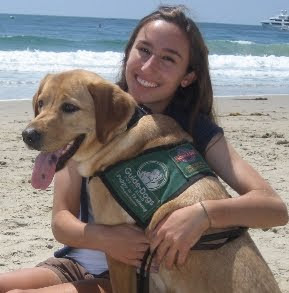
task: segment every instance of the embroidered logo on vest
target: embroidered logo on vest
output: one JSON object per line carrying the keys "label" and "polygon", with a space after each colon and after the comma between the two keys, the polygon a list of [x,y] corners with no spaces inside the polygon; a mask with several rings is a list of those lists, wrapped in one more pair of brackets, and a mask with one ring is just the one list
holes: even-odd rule
{"label": "embroidered logo on vest", "polygon": [[197,154],[196,153],[194,150],[192,150],[182,147],[180,147],[176,149],[177,153],[174,159],[177,162],[192,162],[194,161]]}
{"label": "embroidered logo on vest", "polygon": [[167,167],[164,163],[157,161],[148,161],[142,164],[141,164],[137,171],[137,174],[140,179],[150,191],[154,191],[159,189],[165,185],[168,179],[168,174],[169,172]]}

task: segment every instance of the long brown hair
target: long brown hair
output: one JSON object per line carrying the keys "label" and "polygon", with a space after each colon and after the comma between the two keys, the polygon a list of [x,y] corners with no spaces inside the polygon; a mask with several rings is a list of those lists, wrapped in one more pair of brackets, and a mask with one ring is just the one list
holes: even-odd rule
{"label": "long brown hair", "polygon": [[185,15],[186,8],[182,5],[176,6],[161,6],[155,11],[140,20],[133,32],[125,48],[119,80],[117,83],[123,90],[128,91],[128,86],[126,80],[125,71],[128,58],[132,47],[141,28],[148,23],[157,20],[163,20],[174,24],[180,28],[183,31],[187,38],[190,46],[190,57],[187,72],[195,71],[197,78],[191,85],[183,88],[180,85],[165,112],[166,114],[174,118],[179,122],[181,116],[186,120],[181,123],[186,130],[193,134],[194,121],[200,112],[206,115],[212,120],[214,120],[212,104],[213,104],[213,95],[208,62],[208,50],[201,34],[198,28],[192,19]]}

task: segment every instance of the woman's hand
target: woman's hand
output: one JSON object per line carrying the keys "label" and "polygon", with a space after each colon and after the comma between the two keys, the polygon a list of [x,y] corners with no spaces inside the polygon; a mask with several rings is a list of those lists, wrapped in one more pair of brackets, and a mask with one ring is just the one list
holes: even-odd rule
{"label": "woman's hand", "polygon": [[109,226],[105,226],[104,233],[103,238],[104,236],[104,247],[103,251],[109,255],[113,258],[122,262],[136,267],[140,267],[142,258],[143,258],[145,252],[149,247],[149,241],[145,235],[143,230],[135,225],[123,224],[121,225]]}
{"label": "woman's hand", "polygon": [[190,249],[199,239],[205,230],[206,231],[209,227],[209,220],[203,208],[199,202],[197,204],[176,210],[161,221],[154,230],[149,233],[151,252],[157,247],[157,262],[159,263],[165,260],[165,264],[168,269],[172,268],[173,264],[179,265],[183,265]]}

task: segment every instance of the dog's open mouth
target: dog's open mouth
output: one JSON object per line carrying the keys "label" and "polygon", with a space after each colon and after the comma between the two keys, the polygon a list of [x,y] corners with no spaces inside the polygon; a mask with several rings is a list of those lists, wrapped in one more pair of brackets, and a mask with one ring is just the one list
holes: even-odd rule
{"label": "dog's open mouth", "polygon": [[70,158],[74,155],[80,146],[86,136],[83,134],[77,137],[73,142],[62,148],[54,152],[41,152],[36,158],[34,167],[32,175],[31,183],[34,188],[39,189],[45,190],[51,183],[56,172],[62,169]]}

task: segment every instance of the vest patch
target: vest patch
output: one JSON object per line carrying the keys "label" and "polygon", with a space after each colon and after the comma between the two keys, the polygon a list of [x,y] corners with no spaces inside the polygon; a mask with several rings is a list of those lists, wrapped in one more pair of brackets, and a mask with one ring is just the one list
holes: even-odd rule
{"label": "vest patch", "polygon": [[207,164],[191,143],[183,143],[178,145],[157,147],[146,151],[137,157],[123,162],[117,163],[98,175],[118,202],[136,221],[141,227],[145,228],[148,224],[154,212],[164,203],[174,198],[200,178],[210,175],[215,176]]}

